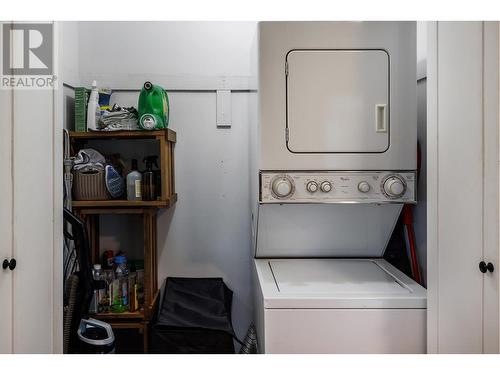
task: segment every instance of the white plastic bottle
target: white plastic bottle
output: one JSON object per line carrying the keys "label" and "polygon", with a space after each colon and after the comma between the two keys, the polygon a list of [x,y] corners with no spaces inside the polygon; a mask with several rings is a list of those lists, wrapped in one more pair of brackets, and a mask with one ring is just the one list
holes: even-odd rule
{"label": "white plastic bottle", "polygon": [[97,82],[94,80],[92,83],[92,88],[90,96],[88,101],[87,112],[87,131],[92,131],[98,130],[97,126],[101,113],[99,105],[99,95],[97,86]]}
{"label": "white plastic bottle", "polygon": [[142,174],[138,170],[138,164],[136,159],[132,159],[132,171],[128,174],[126,178],[127,184],[127,199],[133,201],[138,200],[142,200],[142,192],[141,188],[142,180]]}

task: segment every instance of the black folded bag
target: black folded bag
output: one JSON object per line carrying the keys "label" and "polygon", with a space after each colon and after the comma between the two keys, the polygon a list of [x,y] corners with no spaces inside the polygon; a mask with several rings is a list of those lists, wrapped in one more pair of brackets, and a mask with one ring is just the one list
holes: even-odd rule
{"label": "black folded bag", "polygon": [[233,338],[237,340],[232,324],[231,313],[233,292],[227,287],[221,278],[190,278],[168,277],[162,292],[161,302],[152,326],[151,353],[192,354],[226,354],[235,352]]}

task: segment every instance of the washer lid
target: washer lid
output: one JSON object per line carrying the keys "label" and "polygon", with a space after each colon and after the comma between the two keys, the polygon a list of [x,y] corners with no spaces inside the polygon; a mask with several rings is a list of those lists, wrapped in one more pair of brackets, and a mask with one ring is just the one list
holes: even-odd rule
{"label": "washer lid", "polygon": [[403,205],[399,204],[338,204],[260,204],[258,213],[256,257],[261,258],[358,258],[364,257],[369,258],[382,257],[397,221]]}
{"label": "washer lid", "polygon": [[383,259],[333,259],[255,259],[255,265],[259,284],[263,299],[264,308],[350,308],[354,309],[363,308],[396,308],[400,309],[417,308],[426,308],[426,290]]}
{"label": "washer lid", "polygon": [[306,259],[297,261],[277,260],[271,260],[269,264],[278,288],[281,293],[292,294],[338,294],[359,296],[372,294],[407,295],[411,293],[411,289],[395,278],[375,262],[370,260],[328,259]]}

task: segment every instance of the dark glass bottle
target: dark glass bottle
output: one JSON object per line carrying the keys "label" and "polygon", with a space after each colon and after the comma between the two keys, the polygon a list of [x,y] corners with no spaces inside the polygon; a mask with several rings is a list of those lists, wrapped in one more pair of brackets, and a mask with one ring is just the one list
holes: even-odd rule
{"label": "dark glass bottle", "polygon": [[152,168],[153,162],[153,157],[147,157],[143,160],[146,164],[146,169],[143,173],[142,178],[142,194],[143,200],[149,201],[156,200],[156,179],[155,174]]}

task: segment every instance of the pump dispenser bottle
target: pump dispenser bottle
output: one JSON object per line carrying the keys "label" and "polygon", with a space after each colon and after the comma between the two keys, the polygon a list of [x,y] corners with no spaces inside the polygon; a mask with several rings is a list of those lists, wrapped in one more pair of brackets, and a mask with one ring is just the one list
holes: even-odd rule
{"label": "pump dispenser bottle", "polygon": [[98,130],[98,122],[100,118],[100,113],[101,115],[99,104],[99,95],[97,86],[97,82],[94,80],[92,83],[92,88],[89,99],[87,109],[87,130],[94,131]]}
{"label": "pump dispenser bottle", "polygon": [[136,159],[132,159],[132,168],[131,172],[127,176],[127,200],[133,201],[142,200],[142,186],[141,188],[142,176],[138,169],[138,163]]}

